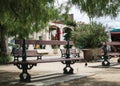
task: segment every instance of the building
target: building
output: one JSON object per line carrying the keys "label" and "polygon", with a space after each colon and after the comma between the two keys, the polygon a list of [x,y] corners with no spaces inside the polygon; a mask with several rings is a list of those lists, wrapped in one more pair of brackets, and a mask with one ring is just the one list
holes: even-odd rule
{"label": "building", "polygon": [[57,21],[55,22],[50,22],[49,25],[50,26],[48,26],[43,30],[37,33],[34,33],[33,35],[33,39],[35,39],[39,40],[40,37],[42,37],[42,40],[60,40],[60,41],[64,40],[64,35],[66,34],[65,31],[68,27],[70,30],[74,30],[74,27],[68,26],[62,23],[62,22]]}
{"label": "building", "polygon": [[114,41],[120,41],[120,28],[112,28],[110,32],[111,36],[111,40]]}

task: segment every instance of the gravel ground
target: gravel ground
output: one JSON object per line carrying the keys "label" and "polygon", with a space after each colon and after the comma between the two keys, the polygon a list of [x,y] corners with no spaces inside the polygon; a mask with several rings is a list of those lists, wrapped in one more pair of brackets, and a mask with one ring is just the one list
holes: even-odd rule
{"label": "gravel ground", "polygon": [[103,70],[100,71],[96,71],[98,72],[94,71],[95,74],[94,75],[83,78],[78,79],[62,83],[53,85],[56,86],[120,86],[120,64],[119,64],[116,62],[118,58],[113,58],[109,61],[111,62],[111,66],[109,67],[95,66],[96,65],[93,66],[89,65],[91,66],[87,66],[93,68],[93,70],[94,70],[98,68]]}
{"label": "gravel ground", "polygon": [[90,76],[83,78],[79,79],[66,82],[58,84],[52,85],[55,86],[120,86],[120,82],[119,84],[120,80],[120,69],[118,70],[119,69],[114,69],[110,70],[112,69],[107,69],[107,70],[100,72],[92,76]]}
{"label": "gravel ground", "polygon": [[[71,81],[67,81],[60,83],[55,84],[57,83],[55,83],[51,85],[47,85],[50,86],[120,86],[120,65],[116,62],[117,60],[117,58],[114,58],[109,61],[112,63],[110,67],[103,67],[101,66],[101,62],[94,62],[88,63],[88,66],[86,67],[85,68],[84,63],[77,63],[74,65],[73,66],[75,70],[75,73],[80,73],[78,74],[85,75],[90,74],[89,76],[78,79],[70,80]],[[39,81],[39,85],[36,85],[36,83],[35,81],[35,85],[28,85],[24,83],[19,83],[19,81],[18,81],[19,77],[19,73],[21,73],[21,71],[16,67],[12,65],[1,65],[0,68],[0,86],[45,86],[46,85],[40,85],[40,83]],[[45,63],[47,64],[39,64],[34,68],[30,71],[28,72],[32,75],[38,75],[38,74],[42,75],[50,73],[55,73],[55,72],[60,73],[62,72],[62,68],[65,67],[60,63],[47,63],[49,64]],[[18,83],[12,83],[11,85],[10,81],[11,82],[14,81],[18,82]],[[41,83],[43,83],[42,80]],[[6,82],[7,80],[7,84]],[[54,68],[54,71],[53,70]]]}

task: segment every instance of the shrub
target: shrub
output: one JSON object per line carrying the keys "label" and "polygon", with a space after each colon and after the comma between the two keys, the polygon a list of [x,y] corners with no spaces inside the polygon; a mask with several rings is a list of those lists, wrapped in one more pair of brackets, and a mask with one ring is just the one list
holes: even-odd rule
{"label": "shrub", "polygon": [[108,39],[107,33],[105,31],[105,27],[102,26],[102,24],[92,23],[90,24],[86,24],[82,25],[79,27],[77,27],[75,31],[72,31],[72,39],[74,42],[76,47],[83,48],[95,48],[99,47],[101,42],[103,41],[107,41]]}
{"label": "shrub", "polygon": [[5,64],[9,62],[9,60],[10,62],[12,58],[10,57],[12,56],[7,55],[9,56],[2,57],[4,56],[0,57],[0,64]]}

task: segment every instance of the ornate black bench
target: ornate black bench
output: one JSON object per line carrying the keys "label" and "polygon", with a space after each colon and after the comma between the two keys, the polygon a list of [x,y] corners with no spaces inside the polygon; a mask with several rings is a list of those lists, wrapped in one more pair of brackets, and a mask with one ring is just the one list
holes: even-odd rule
{"label": "ornate black bench", "polygon": [[[22,61],[16,60],[12,62],[8,62],[11,64],[14,64],[15,65],[20,69],[22,70],[22,73],[19,75],[21,83],[22,82],[30,82],[31,80],[31,76],[28,72],[28,70],[32,69],[32,67],[37,65],[38,63],[42,63],[57,62],[61,62],[66,65],[63,69],[63,73],[66,74],[73,74],[74,72],[74,70],[71,66],[71,64],[73,64],[77,61],[81,59],[79,57],[75,57],[74,59],[74,57],[70,57],[70,49],[69,49],[71,44],[73,44],[73,42],[69,41],[57,41],[59,40],[48,41],[32,40],[28,40],[22,39],[24,40],[16,40],[16,43],[20,44],[22,47]],[[32,43],[37,44],[41,44],[42,46],[42,44],[46,45],[44,44],[55,45],[67,45],[66,51],[66,55],[65,58],[59,58],[49,59],[33,60],[27,60],[27,56],[28,58],[26,51],[26,44],[34,44]]]}
{"label": "ornate black bench", "polygon": [[[105,42],[104,41],[103,46],[102,50],[103,48],[103,53],[100,54],[104,57],[103,58],[102,65],[105,66],[110,66],[110,63],[108,59],[111,57],[118,56],[119,58],[118,59],[118,63],[120,63],[120,42]],[[111,47],[111,51],[109,51],[107,46],[109,45]],[[114,51],[112,51],[112,47],[115,47],[116,45],[116,50]]]}

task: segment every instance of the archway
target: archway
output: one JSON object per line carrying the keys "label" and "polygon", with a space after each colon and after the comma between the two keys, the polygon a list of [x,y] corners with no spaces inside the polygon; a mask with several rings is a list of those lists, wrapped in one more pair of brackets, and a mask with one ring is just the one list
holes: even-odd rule
{"label": "archway", "polygon": [[50,25],[49,32],[51,34],[50,37],[51,35],[51,40],[60,40],[60,28],[54,25],[52,25],[51,27]]}

